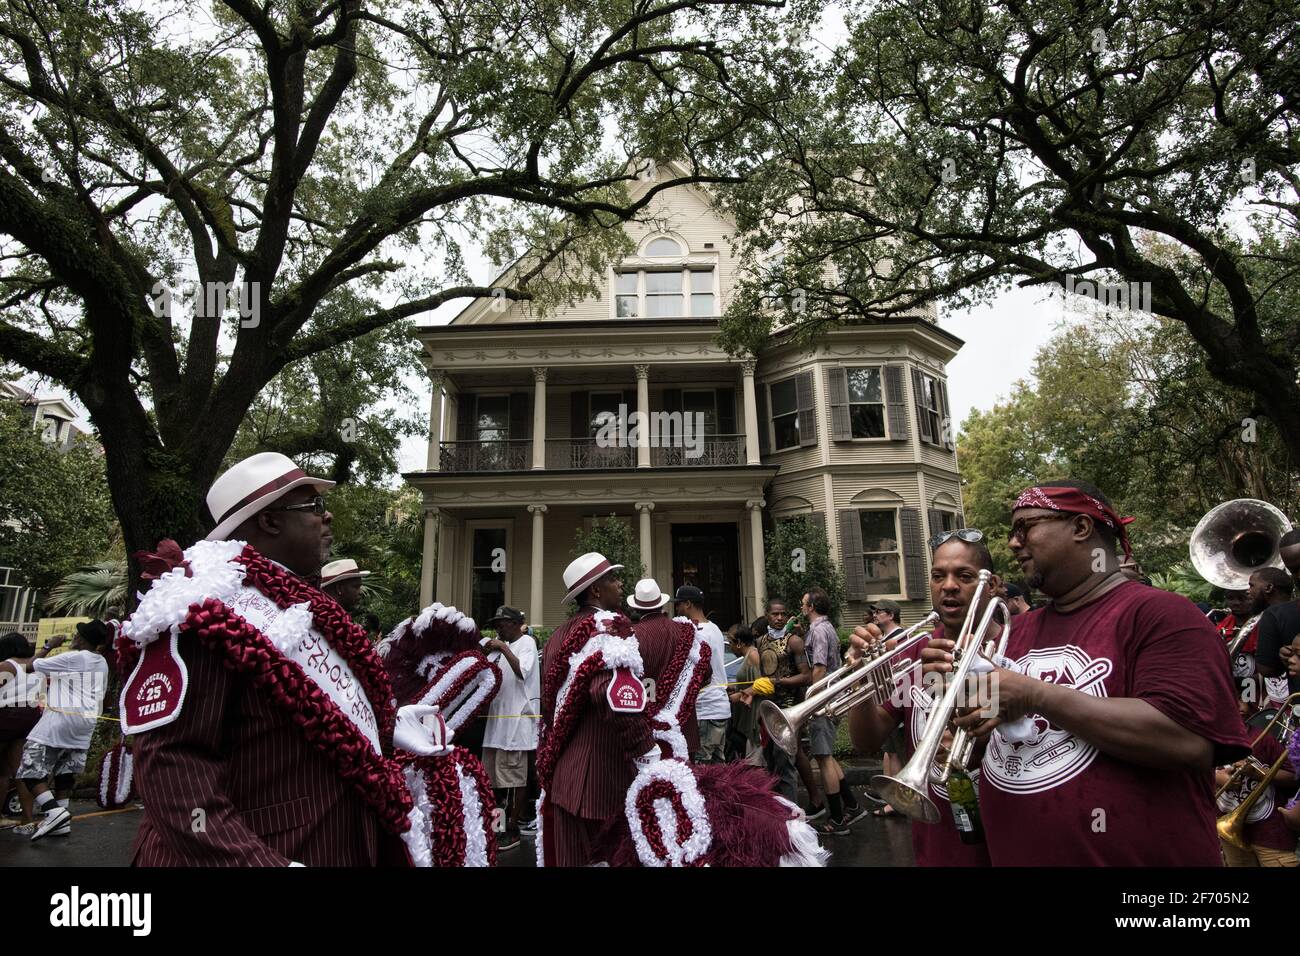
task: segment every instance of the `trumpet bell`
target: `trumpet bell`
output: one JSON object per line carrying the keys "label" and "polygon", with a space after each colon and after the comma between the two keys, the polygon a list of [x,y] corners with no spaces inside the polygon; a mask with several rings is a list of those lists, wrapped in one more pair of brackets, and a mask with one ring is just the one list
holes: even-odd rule
{"label": "trumpet bell", "polygon": [[774,701],[766,700],[759,705],[758,716],[773,742],[789,756],[794,757],[797,753],[799,734],[802,723],[806,719],[798,707],[791,708],[789,714],[781,709]]}
{"label": "trumpet bell", "polygon": [[941,820],[938,808],[928,795],[928,779],[918,782],[906,777],[905,772],[896,777],[882,774],[872,777],[871,787],[892,807],[912,819],[931,824],[937,823]]}
{"label": "trumpet bell", "polygon": [[1279,552],[1280,538],[1293,527],[1284,513],[1266,501],[1244,498],[1222,503],[1209,511],[1198,523],[1189,540],[1190,559],[1196,571],[1209,583],[1227,590],[1245,590],[1251,574],[1265,567],[1283,567]]}

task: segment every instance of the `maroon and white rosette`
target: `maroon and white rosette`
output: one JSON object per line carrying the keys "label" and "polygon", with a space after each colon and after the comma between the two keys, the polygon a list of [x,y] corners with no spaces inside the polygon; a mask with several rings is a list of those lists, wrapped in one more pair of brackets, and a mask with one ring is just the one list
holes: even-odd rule
{"label": "maroon and white rosette", "polygon": [[120,808],[129,803],[133,795],[133,760],[131,752],[123,739],[105,752],[100,767],[96,799],[99,807],[107,810]]}
{"label": "maroon and white rosette", "polygon": [[411,817],[411,827],[403,837],[416,865],[432,867],[487,867],[496,865],[495,819],[496,809],[493,792],[483,766],[468,750],[455,746],[448,754],[423,757],[401,756],[406,780],[415,802]]}

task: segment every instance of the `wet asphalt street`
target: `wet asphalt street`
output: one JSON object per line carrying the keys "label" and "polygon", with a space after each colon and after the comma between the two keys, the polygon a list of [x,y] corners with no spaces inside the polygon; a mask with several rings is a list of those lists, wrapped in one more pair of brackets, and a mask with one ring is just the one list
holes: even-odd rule
{"label": "wet asphalt street", "polygon": [[[6,829],[0,830],[0,867],[56,866],[61,867],[111,867],[128,865],[131,845],[142,815],[142,810],[132,808],[116,811],[100,811],[91,800],[74,800],[71,808],[74,815],[71,835],[64,837],[48,837],[35,843]],[[824,838],[823,843],[833,852],[831,866],[911,866],[912,860],[909,823],[901,818],[884,820],[869,817],[854,825],[850,836]],[[517,848],[499,854],[498,865],[529,867],[535,865],[532,840],[526,837]]]}

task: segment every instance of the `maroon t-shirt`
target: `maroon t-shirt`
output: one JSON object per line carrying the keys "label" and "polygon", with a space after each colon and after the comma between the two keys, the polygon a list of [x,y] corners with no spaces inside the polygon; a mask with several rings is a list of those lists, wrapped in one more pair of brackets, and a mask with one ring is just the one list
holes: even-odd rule
{"label": "maroon t-shirt", "polygon": [[[990,866],[987,846],[983,843],[971,845],[962,842],[954,821],[946,788],[936,783],[932,776],[930,780],[929,797],[938,807],[940,819],[935,825],[913,820],[911,825],[915,864],[919,866]],[[918,668],[914,673],[915,679],[904,688],[901,701],[896,697],[885,705],[885,709],[894,719],[902,721],[905,752],[897,755],[905,763],[910,759],[923,732],[928,714],[935,701],[923,686]],[[899,657],[911,661],[917,659],[925,646],[925,642],[919,642]],[[970,773],[978,795],[982,795],[979,768],[972,768]]]}
{"label": "maroon t-shirt", "polygon": [[[1039,715],[1031,715],[1035,730],[1028,740],[1011,745],[995,730],[984,755],[980,804],[993,865],[1165,866],[1221,866],[1211,773],[1140,766],[1104,754],[1086,740],[1053,725]],[[1030,676],[1102,698],[1140,698],[1183,727],[1213,741],[1215,766],[1246,756],[1249,740],[1244,733],[1222,640],[1205,616],[1186,598],[1135,582],[1126,582],[1098,600],[1067,614],[1048,607],[1015,617],[1006,655]]]}
{"label": "maroon t-shirt", "polygon": [[[1296,839],[1279,811],[1289,797],[1275,786],[1270,786],[1267,792],[1261,795],[1249,812],[1244,830],[1245,841],[1252,846],[1284,851],[1295,850]],[[1236,808],[1258,785],[1257,781],[1243,773],[1235,783],[1218,798],[1217,810],[1221,813],[1226,813]],[[1284,753],[1283,745],[1270,734],[1265,734],[1253,747],[1253,755],[1268,768]],[[1288,758],[1282,762],[1282,770],[1294,771]],[[1247,732],[1243,723],[1243,732]]]}

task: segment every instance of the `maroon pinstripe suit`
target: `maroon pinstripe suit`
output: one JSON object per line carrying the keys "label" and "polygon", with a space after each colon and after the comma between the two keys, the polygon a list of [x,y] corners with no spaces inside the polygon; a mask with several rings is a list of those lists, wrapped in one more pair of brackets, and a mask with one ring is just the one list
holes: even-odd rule
{"label": "maroon pinstripe suit", "polygon": [[[546,796],[543,832],[546,865],[551,866],[583,866],[591,862],[591,845],[608,820],[623,812],[623,801],[636,773],[633,760],[650,750],[655,743],[644,714],[617,714],[610,710],[605,694],[612,674],[601,670],[591,682],[589,706],[579,720],[566,747],[559,753]],[[646,677],[656,680],[671,658],[671,640],[667,617],[661,614],[643,620],[635,627]],[[593,608],[584,607],[551,635],[543,651],[543,675],[550,671],[563,643],[576,623],[595,613]],[[549,707],[542,710],[548,725],[554,716]],[[658,619],[663,625],[649,624]]]}
{"label": "maroon pinstripe suit", "polygon": [[174,722],[133,737],[135,784],[144,804],[144,818],[134,844],[134,866],[283,866],[292,861],[312,866],[406,865],[407,858],[402,840],[384,830],[374,812],[363,804],[352,786],[339,778],[332,762],[308,744],[290,716],[244,678],[228,670],[217,653],[202,646],[192,635],[183,635],[178,645],[191,681],[182,712]]}

